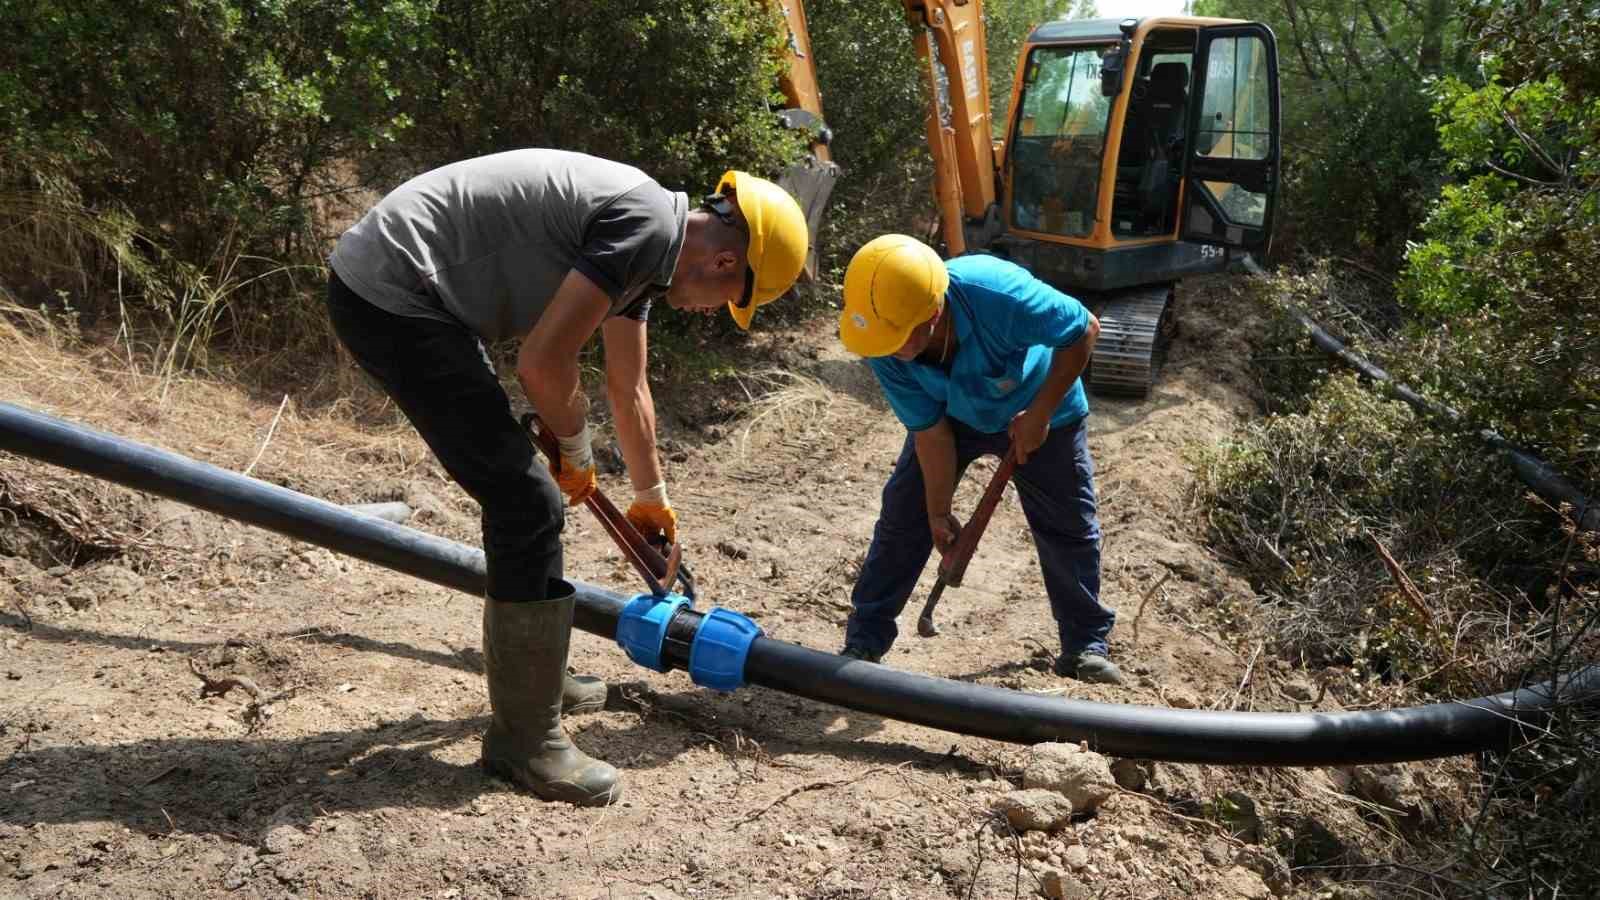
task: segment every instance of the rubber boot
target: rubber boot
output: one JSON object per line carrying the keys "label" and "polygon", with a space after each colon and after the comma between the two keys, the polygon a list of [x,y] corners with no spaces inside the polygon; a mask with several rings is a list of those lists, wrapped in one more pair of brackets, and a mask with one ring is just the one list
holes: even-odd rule
{"label": "rubber boot", "polygon": [[509,603],[485,601],[483,643],[492,719],[483,741],[482,764],[485,769],[546,799],[596,807],[614,802],[620,797],[619,774],[610,764],[589,757],[572,745],[560,723],[575,591],[567,582],[556,582],[547,600]]}
{"label": "rubber boot", "polygon": [[593,676],[575,675],[568,673],[563,676],[562,709],[563,715],[570,715],[597,712],[603,709],[607,701],[608,689],[604,681]]}

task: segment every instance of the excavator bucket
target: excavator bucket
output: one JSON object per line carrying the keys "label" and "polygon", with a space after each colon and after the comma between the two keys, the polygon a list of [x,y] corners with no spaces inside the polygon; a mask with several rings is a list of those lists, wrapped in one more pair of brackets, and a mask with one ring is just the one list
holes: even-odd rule
{"label": "excavator bucket", "polygon": [[803,159],[787,168],[779,177],[778,184],[796,198],[806,217],[809,235],[808,251],[803,272],[806,280],[816,280],[818,261],[817,247],[820,230],[830,196],[841,170],[835,163],[820,160],[808,153]]}
{"label": "excavator bucket", "polygon": [[831,161],[830,143],[832,135],[823,118],[820,89],[812,55],[804,4],[797,1],[779,4],[789,30],[789,69],[780,79],[780,87],[789,105],[778,114],[785,127],[804,132],[811,150],[781,174],[777,182],[797,199],[806,217],[809,235],[808,252],[803,271],[804,280],[815,281],[818,268],[817,246],[821,225],[833,187],[841,169]]}

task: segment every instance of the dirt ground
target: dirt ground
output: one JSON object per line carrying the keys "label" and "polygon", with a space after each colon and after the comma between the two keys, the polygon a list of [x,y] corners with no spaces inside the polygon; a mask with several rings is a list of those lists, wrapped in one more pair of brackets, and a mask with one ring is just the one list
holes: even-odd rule
{"label": "dirt ground", "polygon": [[[1028,765],[1046,751],[935,731],[754,688],[721,695],[632,665],[614,645],[586,633],[574,638],[573,664],[614,686],[607,710],[567,720],[576,743],[623,770],[626,800],[598,811],[544,803],[483,775],[475,765],[486,716],[477,599],[164,501],[0,453],[0,897],[862,898],[1366,896],[1385,893],[1344,866],[1404,855],[1403,837],[1470,795],[1471,771],[1463,760],[1369,770],[1268,770],[1120,762],[1108,798],[1055,830],[1014,830],[998,810],[1017,798]],[[1220,440],[1256,413],[1246,369],[1252,325],[1236,286],[1218,279],[1184,286],[1181,332],[1157,390],[1142,402],[1092,397],[1091,435],[1105,535],[1104,596],[1120,612],[1112,652],[1132,677],[1128,687],[1086,686],[1049,673],[1056,643],[1031,542],[1013,493],[1008,492],[962,588],[945,594],[940,638],[918,639],[911,608],[886,666],[1058,696],[1136,704],[1239,709],[1351,708],[1371,701],[1338,672],[1302,672],[1263,653],[1249,623],[1253,591],[1199,543],[1189,503],[1191,446]],[[759,336],[739,354],[744,390],[678,379],[657,389],[669,483],[704,599],[750,614],[772,637],[831,652],[840,648],[851,583],[871,534],[879,491],[904,437],[863,366],[844,355],[827,322]],[[292,398],[250,398],[220,382],[143,373],[112,345],[57,340],[33,327],[1,334],[0,397],[342,503],[404,499],[416,512],[409,525],[475,543],[477,513],[391,412],[352,402],[303,412]],[[572,511],[566,528],[569,575],[632,594],[635,579],[586,512]],[[992,465],[981,461],[967,474],[957,508],[970,511]],[[625,479],[612,471],[602,485],[626,499]],[[933,585],[931,565],[912,604]]]}

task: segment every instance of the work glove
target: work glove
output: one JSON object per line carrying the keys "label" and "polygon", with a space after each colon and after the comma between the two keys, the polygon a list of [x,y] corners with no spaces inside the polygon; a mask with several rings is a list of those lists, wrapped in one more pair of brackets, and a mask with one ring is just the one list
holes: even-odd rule
{"label": "work glove", "polygon": [[560,447],[560,463],[551,467],[552,474],[570,506],[577,506],[581,504],[597,491],[598,487],[589,426],[587,422],[578,434],[566,437],[556,436]]}
{"label": "work glove", "polygon": [[676,533],[677,517],[667,498],[664,483],[660,483],[649,489],[636,492],[635,500],[625,514],[626,519],[651,543],[676,544]]}

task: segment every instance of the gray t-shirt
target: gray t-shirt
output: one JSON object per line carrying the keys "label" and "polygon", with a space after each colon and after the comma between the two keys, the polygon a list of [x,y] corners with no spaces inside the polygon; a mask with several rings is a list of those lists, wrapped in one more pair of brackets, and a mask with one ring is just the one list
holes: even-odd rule
{"label": "gray t-shirt", "polygon": [[668,191],[634,167],[578,153],[544,149],[524,149],[464,160],[417,176],[391,192],[340,238],[329,260],[334,271],[357,295],[394,314],[460,323],[488,342],[527,335],[568,273],[577,268],[609,296],[611,314],[646,319],[651,300],[669,286],[684,239],[688,196]]}

